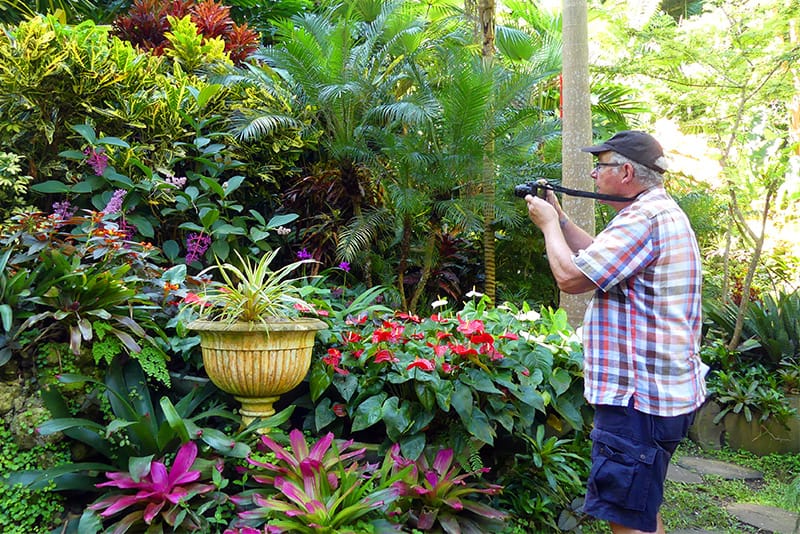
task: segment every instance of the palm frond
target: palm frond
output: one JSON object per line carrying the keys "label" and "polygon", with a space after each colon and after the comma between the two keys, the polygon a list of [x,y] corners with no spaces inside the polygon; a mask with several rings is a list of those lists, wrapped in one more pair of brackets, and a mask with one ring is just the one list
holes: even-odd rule
{"label": "palm frond", "polygon": [[233,114],[230,121],[231,125],[231,132],[236,139],[244,142],[255,141],[274,134],[282,130],[289,129],[300,129],[304,128],[303,123],[291,116],[275,114],[263,114],[252,118],[241,112]]}
{"label": "palm frond", "polygon": [[390,227],[394,219],[385,207],[366,211],[359,217],[355,218],[340,232],[337,247],[337,257],[344,261],[352,262],[356,259],[361,251],[369,249],[371,244],[375,241],[380,233]]}

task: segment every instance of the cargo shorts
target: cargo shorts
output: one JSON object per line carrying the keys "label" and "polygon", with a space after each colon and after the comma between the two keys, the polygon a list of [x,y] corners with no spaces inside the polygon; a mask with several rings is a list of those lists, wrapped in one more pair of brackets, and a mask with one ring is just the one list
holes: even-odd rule
{"label": "cargo shorts", "polygon": [[657,530],[657,515],[663,500],[665,478],[670,460],[679,443],[685,438],[694,419],[694,413],[670,417],[650,415],[633,409],[632,401],[627,407],[602,405],[595,406],[594,425],[589,437],[593,440],[591,456],[592,463],[584,506],[584,512],[598,519],[610,521],[626,527],[649,532]]}

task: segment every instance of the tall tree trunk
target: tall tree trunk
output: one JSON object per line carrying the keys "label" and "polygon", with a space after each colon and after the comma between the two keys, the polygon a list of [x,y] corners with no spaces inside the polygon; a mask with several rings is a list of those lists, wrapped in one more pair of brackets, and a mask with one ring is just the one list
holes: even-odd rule
{"label": "tall tree trunk", "polygon": [[[588,39],[587,2],[583,0],[563,0],[562,105],[562,181],[565,187],[584,190],[592,190],[594,185],[591,176],[591,155],[580,151],[582,147],[591,145],[592,133],[590,94],[588,74]],[[564,196],[562,200],[563,207],[574,223],[593,236],[595,232],[595,200]],[[570,324],[575,328],[581,323],[591,294],[571,295],[562,292],[560,296],[560,307],[567,312]]]}
{"label": "tall tree trunk", "polygon": [[[496,285],[494,221],[495,217],[494,202],[495,198],[494,143],[491,131],[486,131],[487,136],[483,161],[482,177],[484,201],[484,209],[483,213],[484,225],[483,243],[484,247],[485,279],[485,285],[484,292],[493,306],[496,300]],[[495,36],[495,12],[496,6],[494,0],[480,0],[479,11],[479,21],[481,26],[482,44],[482,55],[484,62],[484,66],[490,73],[494,56]]]}

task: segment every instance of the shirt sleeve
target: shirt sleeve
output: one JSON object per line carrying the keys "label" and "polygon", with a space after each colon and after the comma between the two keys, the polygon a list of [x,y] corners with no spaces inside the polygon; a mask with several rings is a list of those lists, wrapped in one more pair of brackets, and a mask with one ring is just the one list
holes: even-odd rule
{"label": "shirt sleeve", "polygon": [[654,259],[654,253],[650,218],[641,212],[627,210],[617,214],[607,228],[597,235],[592,244],[577,253],[573,259],[575,266],[599,287],[604,292],[642,270]]}

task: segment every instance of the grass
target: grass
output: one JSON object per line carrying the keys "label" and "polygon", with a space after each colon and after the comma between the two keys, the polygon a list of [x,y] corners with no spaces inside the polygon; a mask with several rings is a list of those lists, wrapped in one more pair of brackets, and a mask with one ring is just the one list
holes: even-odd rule
{"label": "grass", "polygon": [[[737,502],[776,507],[800,514],[800,454],[771,455],[759,457],[747,452],[725,449],[718,451],[704,450],[687,440],[677,449],[673,462],[682,456],[695,456],[734,463],[763,473],[763,479],[755,481],[729,480],[706,476],[704,484],[690,484],[667,481],[665,489],[665,499],[661,510],[667,532],[682,529],[705,530],[729,534],[764,533],[757,528],[742,523],[726,511],[726,505]],[[583,525],[582,532],[588,534],[605,534],[611,532],[605,522],[589,521]]]}

